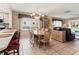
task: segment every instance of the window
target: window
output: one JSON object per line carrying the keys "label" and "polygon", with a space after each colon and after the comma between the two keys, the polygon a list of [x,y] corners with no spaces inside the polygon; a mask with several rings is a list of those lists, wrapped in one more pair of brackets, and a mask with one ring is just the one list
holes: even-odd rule
{"label": "window", "polygon": [[73,19],[75,20],[70,20],[69,25],[70,23],[71,32],[76,35],[74,36],[77,38],[79,38],[79,20],[77,20]]}
{"label": "window", "polygon": [[19,19],[22,21],[20,21],[21,23],[20,24],[21,28],[20,26],[21,30],[25,30],[37,28],[40,26],[39,23],[40,25],[39,20],[30,18],[25,18],[27,17]]}
{"label": "window", "polygon": [[73,22],[71,23],[72,25],[71,24],[72,28],[76,28],[79,29],[79,22]]}
{"label": "window", "polygon": [[54,21],[54,27],[61,27],[62,25],[62,21]]}

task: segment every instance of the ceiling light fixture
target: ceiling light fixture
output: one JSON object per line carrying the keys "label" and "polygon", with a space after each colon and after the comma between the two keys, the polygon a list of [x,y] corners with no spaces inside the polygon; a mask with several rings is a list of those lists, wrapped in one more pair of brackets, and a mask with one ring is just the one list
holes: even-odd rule
{"label": "ceiling light fixture", "polygon": [[36,19],[40,19],[40,17],[44,17],[44,15],[42,15],[39,11],[37,7],[36,10],[36,11],[32,13],[31,14],[30,16]]}

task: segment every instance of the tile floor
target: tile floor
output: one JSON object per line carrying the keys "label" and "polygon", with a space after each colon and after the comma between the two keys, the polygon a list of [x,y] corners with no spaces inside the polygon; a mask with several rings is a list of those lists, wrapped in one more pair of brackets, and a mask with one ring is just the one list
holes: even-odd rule
{"label": "tile floor", "polygon": [[31,45],[29,41],[30,39],[29,35],[28,38],[26,35],[25,37],[21,36],[20,43],[20,55],[79,55],[79,39],[75,39],[74,41],[62,43],[55,40],[51,39],[50,43],[50,47],[43,49],[39,49],[38,47],[34,47],[34,49]]}

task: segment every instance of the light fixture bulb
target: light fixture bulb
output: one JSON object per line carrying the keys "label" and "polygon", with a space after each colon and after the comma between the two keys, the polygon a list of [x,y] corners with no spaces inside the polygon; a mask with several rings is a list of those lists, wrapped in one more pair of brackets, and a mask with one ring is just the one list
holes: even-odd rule
{"label": "light fixture bulb", "polygon": [[35,15],[37,13],[33,12],[32,15]]}

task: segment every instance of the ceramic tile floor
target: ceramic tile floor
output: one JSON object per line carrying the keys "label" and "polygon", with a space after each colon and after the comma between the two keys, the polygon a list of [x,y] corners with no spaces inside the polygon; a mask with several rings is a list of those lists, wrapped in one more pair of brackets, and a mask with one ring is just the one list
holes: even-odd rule
{"label": "ceramic tile floor", "polygon": [[50,42],[50,47],[49,47],[45,49],[40,49],[37,47],[32,48],[34,47],[32,47],[29,41],[31,39],[28,37],[21,37],[20,42],[20,55],[79,55],[79,39],[75,39],[74,41],[62,43],[52,39]]}

